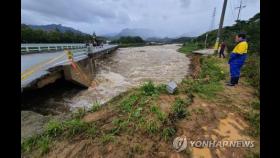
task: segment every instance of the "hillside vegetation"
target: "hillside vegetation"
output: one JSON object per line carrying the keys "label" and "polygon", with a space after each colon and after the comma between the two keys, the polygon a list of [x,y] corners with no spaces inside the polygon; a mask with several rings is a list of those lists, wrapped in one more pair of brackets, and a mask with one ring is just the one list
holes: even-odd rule
{"label": "hillside vegetation", "polygon": [[37,28],[35,29],[23,24],[21,26],[21,43],[83,43],[92,39],[91,35],[78,33],[70,31],[67,31],[63,32],[58,29],[50,30],[47,31],[42,29]]}
{"label": "hillside vegetation", "polygon": [[[223,28],[221,34],[221,41],[225,41],[229,53],[232,51],[235,45],[235,35],[240,32],[245,32],[247,36],[247,40],[249,45],[248,54],[249,55],[245,65],[243,69],[243,73],[242,74],[253,87],[256,87],[256,93],[259,94],[259,90],[260,68],[260,13],[259,13],[246,21],[237,21],[237,23],[232,26],[228,26]],[[206,33],[204,33],[191,41],[191,42],[184,43],[184,47],[183,47],[179,50],[184,53],[189,52],[194,49],[199,49],[204,48],[204,42]],[[213,31],[208,32],[208,46],[209,48],[214,46],[217,34],[217,30],[213,30]]]}
{"label": "hillside vegetation", "polygon": [[122,37],[118,38],[120,39],[114,40],[110,43],[113,44],[117,44],[121,47],[126,47],[137,46],[141,46],[145,45],[145,42],[141,37],[137,36],[124,36]]}

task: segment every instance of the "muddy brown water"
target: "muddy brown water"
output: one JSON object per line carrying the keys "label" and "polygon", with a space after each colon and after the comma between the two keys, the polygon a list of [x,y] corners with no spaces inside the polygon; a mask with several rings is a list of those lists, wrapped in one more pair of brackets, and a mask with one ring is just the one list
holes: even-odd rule
{"label": "muddy brown water", "polygon": [[98,101],[102,104],[108,101],[119,94],[126,91],[131,88],[139,86],[145,81],[150,80],[157,84],[163,83],[164,84],[168,83],[168,81],[173,80],[178,83],[188,74],[190,60],[183,54],[177,51],[180,47],[180,45],[174,44],[168,45],[124,48],[120,48],[107,57],[102,59],[97,62],[98,68],[96,76],[91,87],[84,89],[62,80],[59,81],[54,84],[33,92],[23,94],[22,99],[22,110],[31,110],[45,115],[50,114],[56,115],[74,109],[81,107],[90,108],[94,102]]}

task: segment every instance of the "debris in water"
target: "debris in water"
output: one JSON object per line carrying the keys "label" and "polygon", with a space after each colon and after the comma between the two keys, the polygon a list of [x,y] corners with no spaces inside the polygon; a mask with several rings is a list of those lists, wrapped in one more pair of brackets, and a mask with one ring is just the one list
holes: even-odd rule
{"label": "debris in water", "polygon": [[167,91],[171,94],[173,94],[175,91],[177,87],[177,85],[174,81],[170,81],[167,85]]}

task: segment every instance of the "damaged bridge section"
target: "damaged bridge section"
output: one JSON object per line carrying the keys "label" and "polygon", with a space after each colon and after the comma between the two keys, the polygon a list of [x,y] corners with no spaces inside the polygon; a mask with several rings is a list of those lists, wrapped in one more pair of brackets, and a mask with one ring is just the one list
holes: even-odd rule
{"label": "damaged bridge section", "polygon": [[80,49],[70,51],[73,52],[73,62],[70,62],[65,51],[61,51],[49,53],[45,53],[27,54],[21,55],[21,88],[23,92],[25,90],[41,88],[49,84],[53,83],[57,80],[63,78],[69,81],[84,87],[89,87],[92,81],[95,76],[96,68],[96,60],[101,57],[112,52],[119,47],[116,45],[105,45],[102,47],[91,47]]}

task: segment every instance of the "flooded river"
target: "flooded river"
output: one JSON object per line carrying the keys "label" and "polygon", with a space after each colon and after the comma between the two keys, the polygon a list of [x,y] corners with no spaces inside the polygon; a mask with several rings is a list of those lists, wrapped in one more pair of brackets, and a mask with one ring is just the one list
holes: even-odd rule
{"label": "flooded river", "polygon": [[[78,107],[84,107],[88,108],[92,106],[93,103],[97,101],[102,104],[108,101],[122,92],[126,91],[141,84],[145,81],[150,80],[157,84],[161,83],[166,84],[168,81],[173,80],[178,83],[188,74],[190,60],[183,54],[176,51],[181,47],[175,44],[170,44],[171,45],[137,47],[125,48],[120,48],[107,57],[97,62],[98,68],[96,77],[90,88],[86,89],[81,89],[64,83],[42,91],[45,92],[38,92],[36,98],[36,94],[32,94],[29,99],[24,100],[22,104],[37,104],[32,108],[41,107],[49,107],[49,105],[53,108],[62,111],[66,109],[74,109]],[[68,90],[63,91],[64,88]]]}
{"label": "flooded river", "polygon": [[105,59],[98,63],[98,67],[99,69],[96,78],[95,84],[87,90],[79,92],[75,96],[71,98],[71,107],[79,107],[84,106],[89,107],[96,100],[101,103],[105,103],[122,92],[126,91],[130,88],[135,87],[141,84],[145,81],[150,80],[154,81],[157,84],[161,83],[166,84],[168,81],[173,80],[179,83],[188,73],[188,69],[190,60],[183,54],[176,51],[181,47],[172,43],[172,45],[154,46],[139,47],[127,48],[120,48],[109,57]]}

